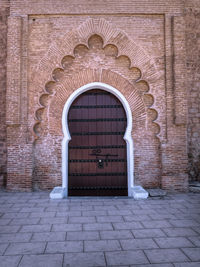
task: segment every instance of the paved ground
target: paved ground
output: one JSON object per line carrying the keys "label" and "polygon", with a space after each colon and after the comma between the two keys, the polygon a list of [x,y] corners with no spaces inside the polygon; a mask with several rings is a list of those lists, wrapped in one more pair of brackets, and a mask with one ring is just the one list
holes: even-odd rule
{"label": "paved ground", "polygon": [[8,193],[0,191],[0,267],[61,267],[71,266],[76,267],[81,266],[137,266],[142,267],[147,266],[172,267],[195,267],[200,266],[200,194],[196,193],[169,195],[163,199],[150,199],[141,201],[125,198],[77,198],[61,200],[50,200],[47,192],[33,193]]}

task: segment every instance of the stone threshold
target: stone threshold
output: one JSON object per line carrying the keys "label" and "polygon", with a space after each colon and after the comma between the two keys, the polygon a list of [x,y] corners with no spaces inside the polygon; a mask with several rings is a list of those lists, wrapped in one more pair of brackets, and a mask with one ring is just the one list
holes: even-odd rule
{"label": "stone threshold", "polygon": [[[131,195],[126,197],[127,198],[134,198],[135,200],[146,199],[148,198],[149,194],[142,186],[133,186],[131,189]],[[50,195],[49,195],[51,199],[60,199],[67,198],[67,189],[62,187],[55,187],[50,193]],[[110,198],[121,198],[120,196],[118,197],[113,196],[113,197]],[[99,197],[97,198],[101,198],[103,197]],[[86,198],[88,198],[87,195]]]}

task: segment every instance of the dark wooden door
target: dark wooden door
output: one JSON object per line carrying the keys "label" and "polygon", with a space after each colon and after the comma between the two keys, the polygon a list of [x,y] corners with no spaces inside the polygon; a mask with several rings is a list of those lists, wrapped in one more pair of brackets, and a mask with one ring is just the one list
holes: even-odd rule
{"label": "dark wooden door", "polygon": [[113,95],[111,93],[101,90],[96,89],[85,92],[75,99],[70,108],[68,116],[68,121],[69,129],[72,139],[69,143],[69,196],[114,196],[127,195],[127,171],[126,148],[126,144],[123,138],[126,127],[126,115],[123,107],[119,100]]}

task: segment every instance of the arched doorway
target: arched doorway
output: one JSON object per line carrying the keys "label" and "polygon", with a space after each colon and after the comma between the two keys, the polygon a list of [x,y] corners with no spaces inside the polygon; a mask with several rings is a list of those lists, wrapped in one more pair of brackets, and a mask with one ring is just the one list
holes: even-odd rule
{"label": "arched doorway", "polygon": [[69,131],[68,122],[68,113],[71,106],[74,100],[80,95],[89,90],[94,89],[101,89],[111,93],[118,98],[122,105],[125,111],[127,120],[127,125],[125,133],[123,137],[126,143],[127,163],[127,178],[128,192],[128,196],[133,196],[132,190],[134,186],[134,163],[133,142],[131,134],[132,128],[132,115],[130,107],[127,101],[123,95],[119,91],[113,87],[107,84],[99,82],[95,82],[84,85],[72,93],[66,102],[63,109],[62,118],[62,126],[64,137],[62,143],[62,187],[55,187],[50,195],[51,198],[61,198],[69,196],[68,195],[68,149],[69,141],[71,140],[71,136]]}
{"label": "arched doorway", "polygon": [[95,89],[84,92],[75,99],[71,105],[68,114],[68,125],[71,138],[68,148],[69,153],[68,164],[68,192],[69,196],[128,196],[127,173],[127,166],[126,143],[123,138],[127,125],[127,120],[124,108],[118,98],[111,93],[101,89]]}

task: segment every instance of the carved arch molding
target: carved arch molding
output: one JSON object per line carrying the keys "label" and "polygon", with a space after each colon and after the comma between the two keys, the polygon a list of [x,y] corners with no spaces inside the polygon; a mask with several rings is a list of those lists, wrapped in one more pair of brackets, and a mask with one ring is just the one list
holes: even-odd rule
{"label": "carved arch molding", "polygon": [[[104,19],[89,19],[76,30],[68,33],[60,40],[56,40],[54,44],[52,44],[44,58],[42,58],[32,78],[33,84],[39,88],[41,92],[38,101],[37,107],[35,111],[34,124],[32,128],[35,140],[40,136],[41,126],[43,119],[43,112],[48,108],[53,114],[54,110],[48,106],[57,108],[56,112],[61,115],[65,103],[70,94],[78,88],[88,83],[95,82],[101,82],[106,83],[118,89],[125,97],[131,106],[133,118],[133,125],[147,127],[147,117],[151,123],[151,128],[154,134],[158,136],[161,140],[165,139],[164,114],[165,107],[160,108],[156,106],[156,92],[160,84],[159,82],[161,74],[156,68],[154,61],[148,56],[142,48],[137,45],[123,32],[117,29],[113,29],[111,25]],[[79,48],[81,46],[88,50],[92,49],[90,42],[95,35],[102,41],[102,45],[101,49],[105,52],[112,46],[112,51],[110,55],[115,59],[126,58],[127,63],[125,67],[132,73],[133,77],[130,81],[126,79],[112,70],[108,69],[103,69],[87,68],[72,75],[65,75],[69,66],[71,66],[80,57]],[[162,113],[157,111],[162,110]],[[51,99],[51,105],[49,99]]]}

